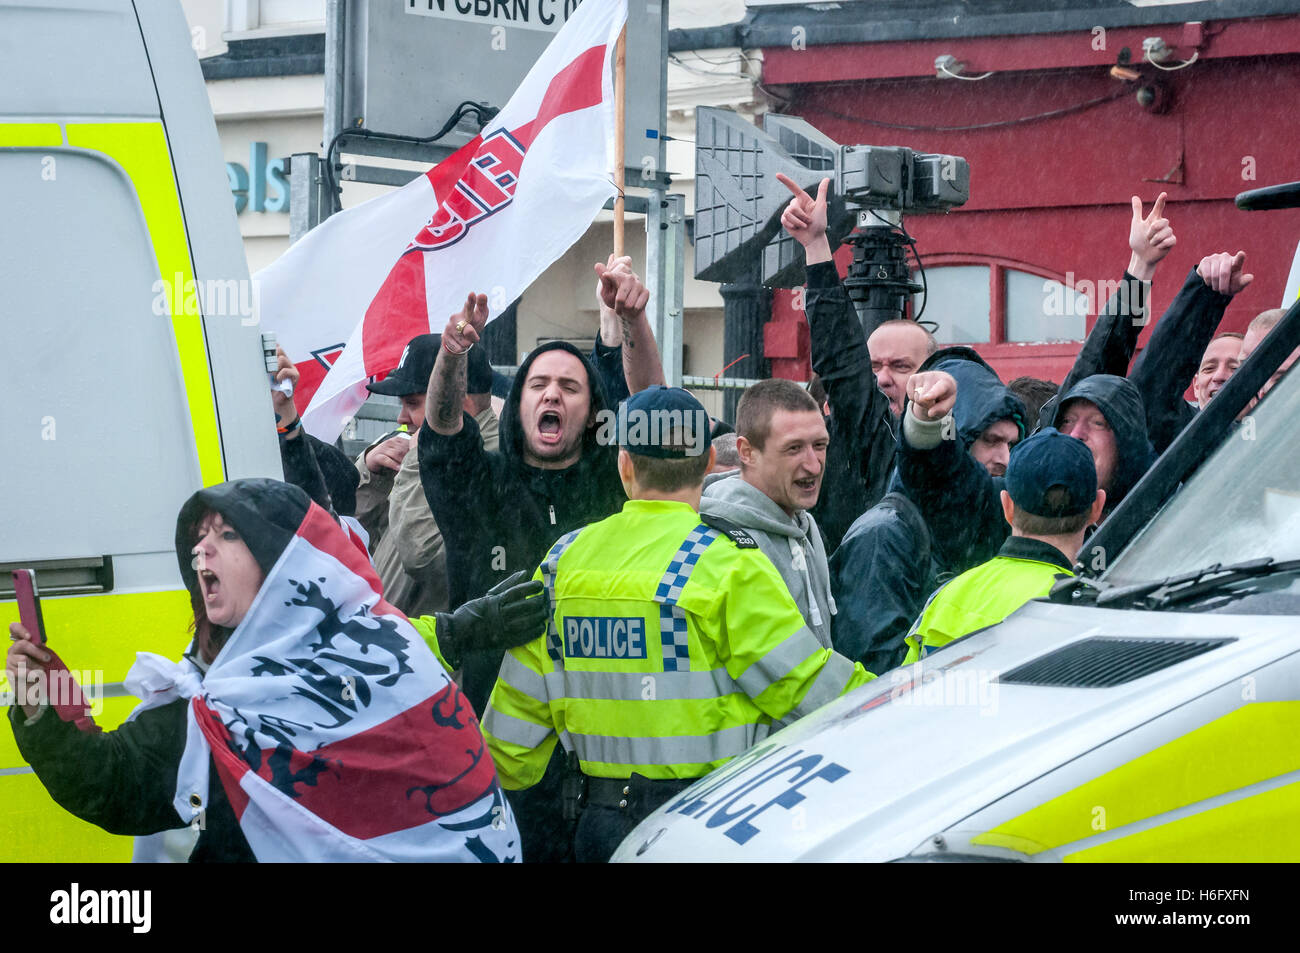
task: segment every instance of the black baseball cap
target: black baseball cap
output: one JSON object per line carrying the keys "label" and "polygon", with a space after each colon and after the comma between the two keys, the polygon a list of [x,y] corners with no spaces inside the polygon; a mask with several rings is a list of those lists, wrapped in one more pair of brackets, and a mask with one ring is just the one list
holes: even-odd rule
{"label": "black baseball cap", "polygon": [[710,419],[702,404],[686,389],[654,385],[628,397],[619,406],[617,418],[617,441],[619,446],[635,454],[659,458],[685,458],[707,452]]}
{"label": "black baseball cap", "polygon": [[[1097,478],[1093,456],[1087,445],[1078,439],[1061,433],[1054,428],[1046,427],[1012,448],[1005,476],[1005,487],[1016,507],[1034,515],[1050,518],[1066,517],[1086,512],[1094,503],[1097,493]],[[1057,490],[1051,504],[1047,498],[1050,490]]]}
{"label": "black baseball cap", "polygon": [[[417,335],[406,346],[397,367],[381,381],[369,384],[367,388],[371,393],[397,397],[426,392],[441,343],[441,335],[436,333]],[[467,374],[467,393],[479,394],[491,392],[492,372],[485,350],[482,346],[473,346],[469,352]]]}

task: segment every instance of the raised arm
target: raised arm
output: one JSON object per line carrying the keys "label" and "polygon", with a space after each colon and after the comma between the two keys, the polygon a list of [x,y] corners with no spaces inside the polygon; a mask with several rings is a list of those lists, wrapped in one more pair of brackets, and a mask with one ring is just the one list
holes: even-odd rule
{"label": "raised arm", "polygon": [[599,280],[598,295],[601,305],[602,322],[601,337],[603,343],[612,347],[612,328],[607,338],[607,311],[617,318],[619,339],[622,349],[623,371],[629,393],[633,394],[648,387],[665,382],[660,355],[645,311],[650,292],[630,268],[630,258],[615,259],[612,254],[605,264],[596,263],[594,267]]}
{"label": "raised arm", "polygon": [[[285,481],[303,489],[313,501],[328,511],[333,512],[332,502],[314,451],[305,436],[292,398],[277,389],[272,391],[272,399],[279,438],[282,467]],[[277,368],[275,379],[277,383],[287,380],[296,385],[299,373],[281,347],[277,346]]]}
{"label": "raised arm", "polygon": [[1054,397],[1045,404],[1039,416],[1038,426],[1049,426],[1054,419],[1060,395],[1066,393],[1083,378],[1097,374],[1127,375],[1142,330],[1147,321],[1150,282],[1159,263],[1175,247],[1176,238],[1168,220],[1163,217],[1167,194],[1162,192],[1157,198],[1149,214],[1143,215],[1141,198],[1132,195],[1132,214],[1129,233],[1130,261],[1119,287],[1102,308],[1071,369]]}
{"label": "raised arm", "polygon": [[449,436],[459,432],[462,425],[464,399],[467,392],[467,379],[468,349],[480,340],[480,333],[486,325],[488,316],[486,295],[470,293],[463,309],[451,317],[441,339],[442,343],[430,379],[426,396],[426,422],[437,433]]}
{"label": "raised arm", "polygon": [[916,504],[932,533],[935,548],[946,569],[961,572],[993,557],[1010,531],[1001,512],[998,491],[1002,487],[965,448],[957,437],[951,415],[957,392],[956,379],[943,371],[929,371],[912,375],[907,386],[908,401],[900,429],[898,471],[906,495]]}
{"label": "raised arm", "polygon": [[1226,252],[1206,256],[1189,274],[1178,295],[1157,323],[1146,347],[1133,368],[1131,379],[1141,395],[1147,417],[1148,435],[1157,452],[1163,452],[1190,420],[1193,413],[1183,397],[1232,297],[1251,282],[1253,275],[1243,274],[1245,253],[1240,251],[1235,256]]}
{"label": "raised arm", "polygon": [[805,313],[810,331],[812,365],[826,389],[830,410],[830,445],[827,452],[825,485],[814,513],[833,550],[854,521],[884,495],[894,456],[894,435],[888,397],[877,387],[866,342],[866,334],[835,268],[826,234],[826,204],[829,179],[821,181],[815,199],[781,174],[777,176],[794,195],[782,216],[782,226],[804,247],[807,266]]}

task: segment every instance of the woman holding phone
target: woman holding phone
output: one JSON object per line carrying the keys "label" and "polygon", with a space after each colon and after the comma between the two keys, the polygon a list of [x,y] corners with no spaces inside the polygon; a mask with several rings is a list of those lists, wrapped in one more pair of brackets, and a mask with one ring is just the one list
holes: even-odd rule
{"label": "woman holding phone", "polygon": [[[195,493],[180,510],[175,539],[179,565],[194,611],[194,640],[180,663],[141,652],[125,683],[143,702],[121,728],[106,733],[64,720],[36,695],[9,711],[19,750],[56,801],[71,812],[116,834],[143,835],[192,825],[200,830],[190,861],[315,860],[518,860],[521,854],[518,834],[469,705],[439,658],[481,641],[518,644],[541,633],[547,611],[537,583],[507,585],[421,627],[437,631],[429,646],[404,615],[384,601],[370,562],[331,517],[296,486],[255,478],[221,484]],[[39,688],[49,653],[14,622],[6,666],[14,686]]]}

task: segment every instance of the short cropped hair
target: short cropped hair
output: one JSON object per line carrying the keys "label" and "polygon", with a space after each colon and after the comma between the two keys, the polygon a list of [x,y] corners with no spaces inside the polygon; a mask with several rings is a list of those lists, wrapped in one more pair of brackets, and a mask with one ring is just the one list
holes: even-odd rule
{"label": "short cropped hair", "polygon": [[739,467],[741,462],[736,444],[737,436],[735,432],[728,432],[713,438],[712,445],[716,454],[715,467],[722,468]]}
{"label": "short cropped hair", "polygon": [[882,328],[901,326],[911,327],[917,329],[926,337],[926,357],[933,355],[938,349],[938,344],[932,333],[925,327],[914,320],[904,319],[891,319],[880,323],[872,333]]}
{"label": "short cropped hair", "polygon": [[1059,392],[1059,384],[1029,376],[1022,376],[1011,381],[1006,387],[1025,404],[1028,414],[1028,422],[1031,430],[1037,420],[1044,405]]}
{"label": "short cropped hair", "polygon": [[1248,329],[1266,333],[1278,324],[1288,311],[1278,308],[1264,311],[1257,315],[1250,323]]}
{"label": "short cropped hair", "polygon": [[681,458],[667,458],[651,457],[628,451],[636,481],[642,488],[669,493],[688,488],[702,486],[709,467],[709,456],[707,452]]}
{"label": "short cropped hair", "polygon": [[[1049,517],[1032,514],[1017,505],[1013,512],[1012,526],[1022,533],[1032,537],[1069,535],[1079,532],[1088,524],[1090,509],[1081,513],[1059,517]],[[1068,502],[1065,487],[1051,486],[1044,495],[1044,501],[1049,508],[1061,508]]]}
{"label": "short cropped hair", "polygon": [[1234,338],[1240,340],[1244,339],[1244,334],[1239,332],[1223,332],[1216,335],[1212,338],[1212,342],[1224,338]]}
{"label": "short cropped hair", "polygon": [[770,432],[772,416],[779,410],[794,412],[812,411],[820,415],[821,409],[813,397],[802,387],[793,381],[780,378],[771,378],[757,383],[746,389],[738,402],[735,426],[736,432],[757,449],[762,450]]}

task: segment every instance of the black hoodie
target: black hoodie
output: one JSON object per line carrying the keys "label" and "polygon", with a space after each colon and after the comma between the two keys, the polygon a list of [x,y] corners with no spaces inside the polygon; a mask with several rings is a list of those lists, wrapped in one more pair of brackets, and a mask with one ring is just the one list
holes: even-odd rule
{"label": "black hoodie", "polygon": [[197,575],[192,563],[198,521],[205,512],[215,511],[236,530],[258,563],[264,575],[268,574],[298,530],[312,502],[304,490],[288,483],[266,478],[251,478],[226,482],[199,490],[188,499],[178,514],[175,541],[176,552],[183,581],[191,594],[198,590]]}
{"label": "black hoodie", "polygon": [[[47,710],[33,725],[27,725],[17,705],[9,711],[19,748],[53,798],[73,814],[114,834],[146,835],[187,826],[174,807],[177,771],[186,744],[189,702],[182,698],[142,712],[113,732],[84,733]],[[215,511],[238,532],[265,574],[271,570],[299,528],[311,504],[307,494],[298,487],[270,479],[244,479],[205,488],[192,495],[178,514],[175,537],[176,553],[181,575],[191,593],[197,592],[197,575],[192,562],[198,520],[207,512]],[[242,831],[214,763],[210,762],[208,797],[201,831],[189,861],[252,862],[256,859]]]}
{"label": "black hoodie", "polygon": [[[1001,478],[994,478],[967,453],[958,453],[953,441],[944,441],[934,450],[917,451],[903,442],[899,470],[909,497],[917,503],[934,535],[934,544],[947,568],[958,573],[993,558],[1009,533],[1000,505]],[[1107,514],[1118,504],[1152,464],[1155,456],[1147,436],[1147,421],[1141,397],[1133,383],[1117,376],[1100,374],[1085,378],[1062,395],[1053,423],[1059,425],[1063,409],[1074,399],[1087,399],[1099,407],[1116,435],[1117,463],[1106,505]],[[961,395],[964,382],[959,378],[957,421],[959,430],[965,436]],[[937,369],[953,372],[953,367],[940,365]]]}
{"label": "black hoodie", "polygon": [[968,451],[976,438],[996,420],[1009,419],[1017,423],[1022,439],[1027,433],[1027,413],[1022,402],[1004,385],[990,366],[969,347],[951,347],[940,350],[923,364],[921,370],[942,370],[953,376],[959,386],[953,414],[959,440],[944,440],[933,450],[917,450],[900,437],[899,474],[904,493],[918,506],[930,531],[936,556],[947,571],[962,572],[994,557],[1009,531],[1000,508],[1001,479],[992,476]]}
{"label": "black hoodie", "polygon": [[[559,349],[578,357],[587,372],[593,412],[607,409],[605,379],[617,374],[613,387],[622,378],[620,349],[598,352],[599,372],[572,344],[556,341],[537,347],[520,366],[501,415],[499,452],[484,451],[474,419],[465,413],[460,432],[450,436],[438,434],[425,422],[420,431],[418,450],[422,486],[446,544],[450,604],[454,607],[480,595],[512,573],[538,566],[555,540],[570,531],[618,512],[626,498],[616,470],[617,447],[596,443],[597,426],[587,428],[579,461],[561,471],[536,468],[524,463],[520,400],[523,384],[537,355]],[[468,652],[463,655],[464,689],[478,713],[484,710],[502,660],[502,651]]]}
{"label": "black hoodie", "polygon": [[1068,403],[1076,398],[1090,401],[1100,409],[1109,424],[1116,439],[1117,460],[1106,502],[1106,512],[1113,510],[1153,464],[1156,455],[1148,436],[1148,423],[1143,401],[1135,384],[1125,378],[1098,373],[1082,380],[1062,396],[1052,424],[1058,428]]}
{"label": "black hoodie", "polygon": [[997,420],[1012,419],[1025,435],[1025,407],[975,351],[965,347],[948,347],[930,356],[918,370],[940,369],[954,376],[959,386],[954,414],[958,440],[945,440],[936,450],[917,451],[900,440],[899,469],[890,493],[854,522],[830,561],[833,594],[839,607],[832,634],[835,649],[878,673],[895,668],[907,652],[903,639],[943,571],[962,567],[987,535],[1002,540],[1001,508],[995,514],[982,505],[992,492],[987,472],[967,451],[976,438]]}

